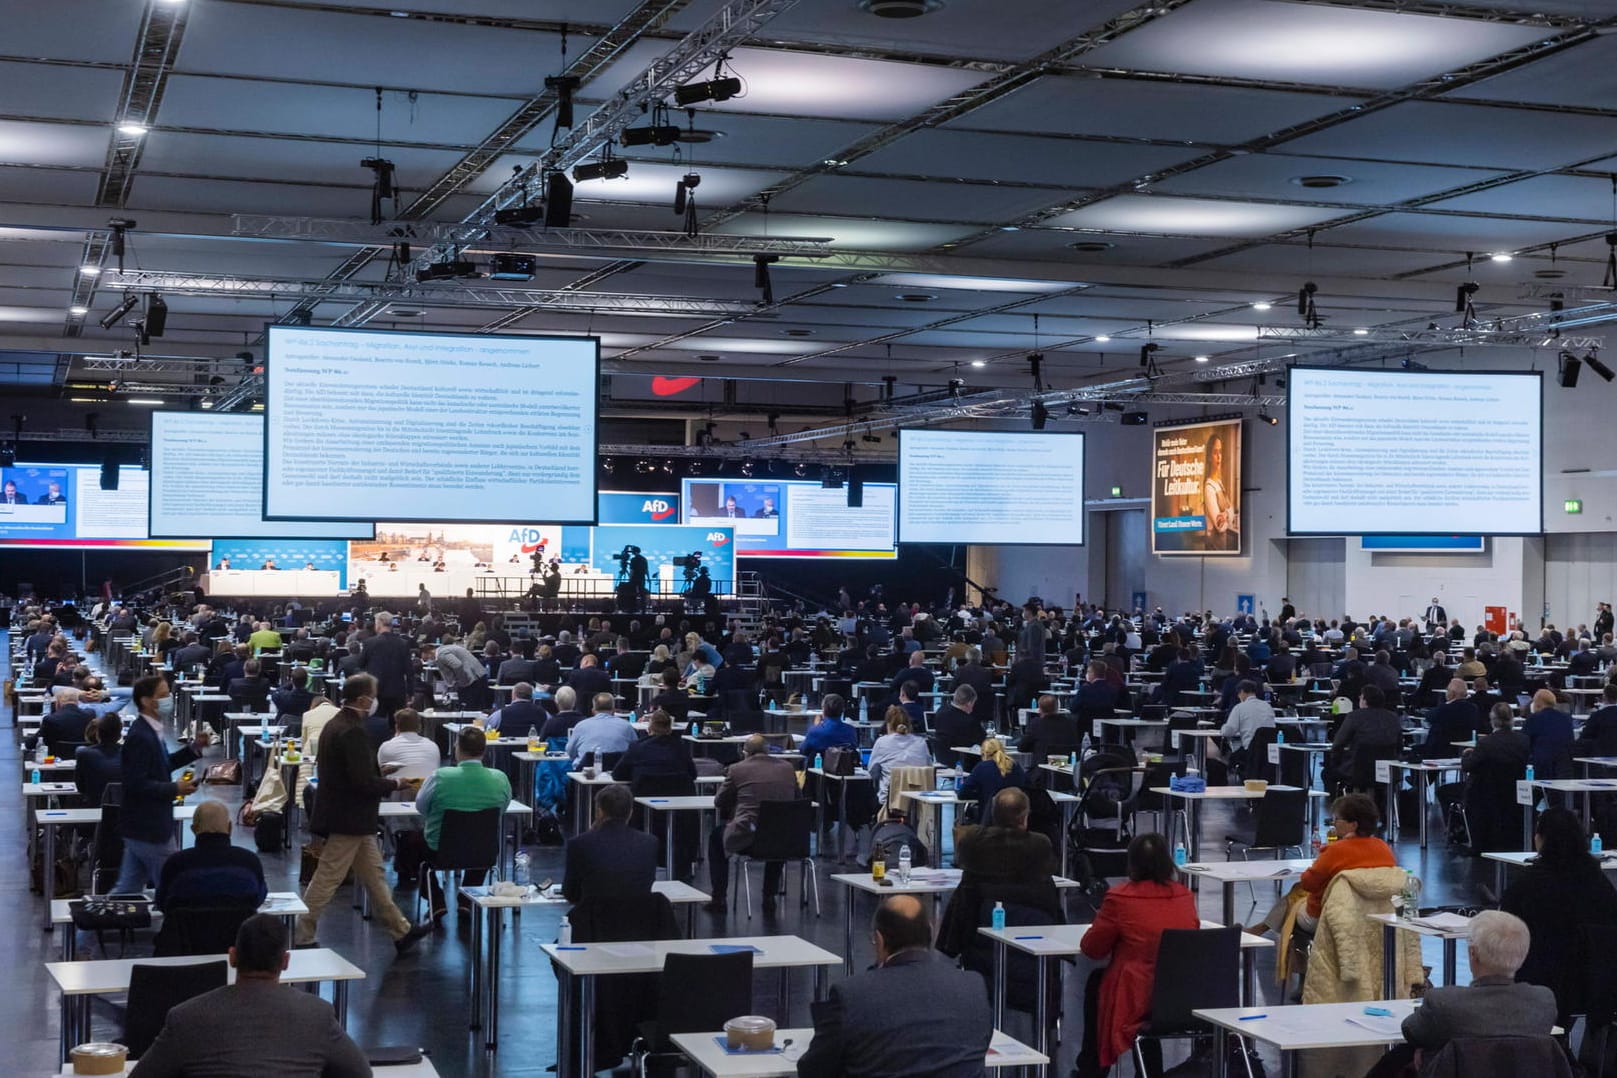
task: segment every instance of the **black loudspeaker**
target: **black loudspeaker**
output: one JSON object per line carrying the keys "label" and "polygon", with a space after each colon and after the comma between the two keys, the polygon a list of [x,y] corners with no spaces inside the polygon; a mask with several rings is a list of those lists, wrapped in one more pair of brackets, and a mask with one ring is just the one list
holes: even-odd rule
{"label": "black loudspeaker", "polygon": [[119,468],[116,461],[108,459],[102,462],[100,478],[100,489],[110,491],[119,489]]}
{"label": "black loudspeaker", "polygon": [[1148,413],[1142,411],[1124,412],[1120,418],[1121,425],[1145,425],[1148,421]]}
{"label": "black loudspeaker", "polygon": [[566,228],[570,226],[573,189],[573,183],[561,171],[552,171],[547,178],[544,223],[546,227]]}
{"label": "black loudspeaker", "polygon": [[863,502],[863,479],[855,474],[850,473],[846,487],[846,503],[848,508],[862,508]]}
{"label": "black loudspeaker", "polygon": [[1574,388],[1577,384],[1583,363],[1580,359],[1569,353],[1562,353],[1560,358],[1559,377],[1559,385],[1564,388]]}

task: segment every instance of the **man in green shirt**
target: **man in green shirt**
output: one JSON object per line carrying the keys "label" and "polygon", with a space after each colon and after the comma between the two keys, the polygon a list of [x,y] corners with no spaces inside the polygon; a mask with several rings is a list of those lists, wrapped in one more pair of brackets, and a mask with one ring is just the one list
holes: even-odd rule
{"label": "man in green shirt", "polygon": [[[456,744],[457,765],[439,769],[424,782],[416,798],[416,805],[425,823],[425,840],[428,848],[424,873],[432,918],[437,921],[447,913],[443,891],[432,866],[438,848],[444,813],[449,810],[473,812],[494,808],[504,811],[511,799],[510,781],[502,771],[485,767],[483,761],[487,741],[483,730],[469,726],[460,731]],[[463,874],[462,886],[479,886],[487,874],[481,870],[469,870]],[[457,904],[461,911],[470,913],[470,901],[462,894]]]}
{"label": "man in green shirt", "polygon": [[256,629],[249,637],[247,642],[255,655],[259,654],[266,650],[278,650],[282,648],[283,642],[279,633],[273,628],[268,621],[258,623]]}

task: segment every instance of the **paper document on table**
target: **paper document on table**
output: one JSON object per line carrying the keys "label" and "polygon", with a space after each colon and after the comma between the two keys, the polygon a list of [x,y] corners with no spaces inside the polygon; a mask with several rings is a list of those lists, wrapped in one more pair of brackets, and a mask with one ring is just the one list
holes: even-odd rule
{"label": "paper document on table", "polygon": [[624,958],[641,958],[651,956],[654,952],[652,948],[640,943],[599,944],[599,950],[615,957]]}
{"label": "paper document on table", "polygon": [[1347,1018],[1347,1022],[1365,1029],[1380,1036],[1386,1036],[1390,1042],[1403,1040],[1402,1029],[1402,1020],[1395,1016],[1380,1016],[1362,1015]]}
{"label": "paper document on table", "polygon": [[1469,932],[1471,918],[1452,912],[1441,912],[1426,916],[1414,918],[1413,923],[1425,927],[1447,932]]}
{"label": "paper document on table", "polygon": [[952,882],[958,882],[958,875],[946,869],[912,869],[910,876],[911,883],[930,884],[944,884]]}

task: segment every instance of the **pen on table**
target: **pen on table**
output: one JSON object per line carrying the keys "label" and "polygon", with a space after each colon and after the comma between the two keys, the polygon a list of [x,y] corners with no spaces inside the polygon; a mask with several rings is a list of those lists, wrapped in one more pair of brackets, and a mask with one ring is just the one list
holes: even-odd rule
{"label": "pen on table", "polygon": [[1014,939],[1019,941],[1028,940],[1037,940],[1045,938],[1041,935],[1022,935],[1013,937]]}
{"label": "pen on table", "polygon": [[586,949],[586,947],[582,945],[559,945],[555,948],[559,951],[582,951]]}
{"label": "pen on table", "polygon": [[1267,1018],[1268,1014],[1257,1014],[1255,1015],[1243,1016],[1239,1017],[1238,1021],[1249,1021]]}

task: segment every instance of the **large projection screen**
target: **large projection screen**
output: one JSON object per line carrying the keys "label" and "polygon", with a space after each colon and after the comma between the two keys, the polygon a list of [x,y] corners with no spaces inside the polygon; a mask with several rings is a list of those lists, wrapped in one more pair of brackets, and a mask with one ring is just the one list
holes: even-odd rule
{"label": "large projection screen", "polygon": [[1164,424],[1154,430],[1152,466],[1152,553],[1160,555],[1239,556],[1242,552],[1242,444],[1243,424],[1240,418]]}
{"label": "large projection screen", "polygon": [[155,538],[264,539],[372,539],[375,526],[348,522],[266,521],[263,517],[263,416],[249,413],[158,412],[151,413],[148,533]]}
{"label": "large projection screen", "polygon": [[907,429],[899,433],[898,541],[902,543],[1025,545],[1082,545],[1084,541],[1084,434],[1074,433]]}
{"label": "large projection screen", "polygon": [[597,338],[409,333],[270,326],[266,364],[263,516],[271,520],[422,521],[479,524],[528,517],[559,524],[595,524],[599,342]]}
{"label": "large projection screen", "polygon": [[1289,373],[1288,426],[1288,531],[1298,535],[1529,535],[1542,533],[1542,378],[1537,372],[1450,372],[1297,367]]}

